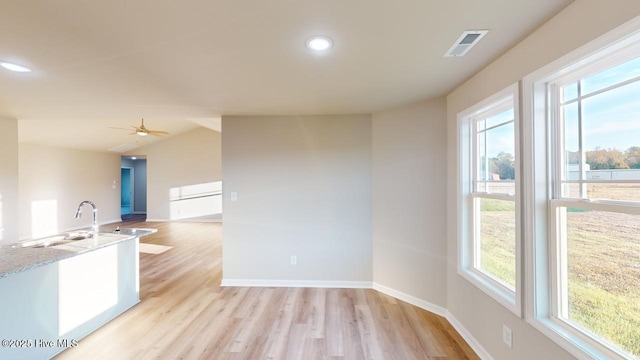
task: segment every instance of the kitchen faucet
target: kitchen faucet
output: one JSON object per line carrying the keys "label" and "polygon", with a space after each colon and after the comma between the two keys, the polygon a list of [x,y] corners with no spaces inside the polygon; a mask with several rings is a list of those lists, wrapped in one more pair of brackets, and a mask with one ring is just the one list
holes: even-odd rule
{"label": "kitchen faucet", "polygon": [[80,218],[82,214],[82,206],[86,204],[90,205],[92,207],[93,211],[93,227],[92,225],[93,234],[94,238],[96,238],[98,234],[97,212],[98,211],[96,206],[93,202],[86,200],[80,203],[77,209],[75,216],[76,219]]}

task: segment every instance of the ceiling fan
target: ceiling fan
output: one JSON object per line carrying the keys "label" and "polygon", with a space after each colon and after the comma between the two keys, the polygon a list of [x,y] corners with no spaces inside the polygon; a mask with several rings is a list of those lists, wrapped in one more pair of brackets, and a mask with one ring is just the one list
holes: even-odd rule
{"label": "ceiling fan", "polygon": [[[143,118],[140,126],[131,126],[134,130],[135,131],[129,134],[130,135],[134,135],[145,136],[149,135],[156,136],[162,136],[169,135],[169,132],[164,131],[154,130],[147,129],[144,125],[144,120]],[[111,127],[115,129],[129,130],[130,129]]]}

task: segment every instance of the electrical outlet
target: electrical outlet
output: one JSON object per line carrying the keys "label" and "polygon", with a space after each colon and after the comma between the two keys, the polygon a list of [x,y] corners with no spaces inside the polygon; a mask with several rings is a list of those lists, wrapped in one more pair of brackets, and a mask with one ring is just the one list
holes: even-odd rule
{"label": "electrical outlet", "polygon": [[230,195],[230,199],[232,202],[236,202],[238,198],[237,196],[237,192],[231,192]]}
{"label": "electrical outlet", "polygon": [[296,265],[297,263],[297,257],[298,256],[292,255],[290,259],[290,264],[292,265]]}
{"label": "electrical outlet", "polygon": [[503,324],[503,342],[510,348],[512,348],[512,330],[507,326]]}

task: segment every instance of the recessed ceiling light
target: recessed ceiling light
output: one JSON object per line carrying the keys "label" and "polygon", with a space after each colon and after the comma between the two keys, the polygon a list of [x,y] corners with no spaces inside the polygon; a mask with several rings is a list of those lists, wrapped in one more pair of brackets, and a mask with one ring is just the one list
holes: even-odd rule
{"label": "recessed ceiling light", "polygon": [[307,39],[305,43],[307,48],[314,51],[325,51],[329,49],[333,46],[333,42],[330,38],[326,36],[319,35],[317,36],[313,36]]}
{"label": "recessed ceiling light", "polygon": [[131,160],[136,160],[137,159],[134,155],[133,157],[132,155]]}
{"label": "recessed ceiling light", "polygon": [[30,72],[33,71],[29,68],[16,64],[8,62],[0,61],[0,66],[1,66],[9,70],[17,72]]}

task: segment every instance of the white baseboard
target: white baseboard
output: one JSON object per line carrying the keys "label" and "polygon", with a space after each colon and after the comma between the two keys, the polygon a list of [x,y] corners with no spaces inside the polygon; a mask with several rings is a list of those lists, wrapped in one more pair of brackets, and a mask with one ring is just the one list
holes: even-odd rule
{"label": "white baseboard", "polygon": [[368,289],[372,288],[372,283],[364,281],[318,281],[296,280],[274,280],[252,279],[223,279],[221,283],[221,287],[293,287],[316,288],[361,288]]}
{"label": "white baseboard", "polygon": [[171,222],[171,220],[167,219],[152,219],[148,218],[147,217],[146,222]]}
{"label": "white baseboard", "polygon": [[482,360],[493,360],[493,358],[471,334],[446,308],[439,306],[405,293],[374,282],[373,285],[373,289],[403,301],[440,316],[445,317],[454,328],[463,338]]}
{"label": "white baseboard", "polygon": [[440,316],[445,317],[447,316],[448,312],[446,308],[439,306],[405,293],[396,290],[374,282],[373,285],[373,289],[385,294],[393,297],[408,303]]}
{"label": "white baseboard", "polygon": [[238,279],[223,279],[220,286],[225,287],[293,287],[316,288],[353,288],[372,289],[398,299],[445,318],[477,354],[482,360],[493,360],[493,358],[460,322],[445,308],[402,292],[374,282],[358,281],[311,281],[289,280]]}
{"label": "white baseboard", "polygon": [[454,328],[463,338],[482,360],[493,360],[493,357],[484,348],[469,332],[451,313],[447,311],[446,317],[449,322]]}

